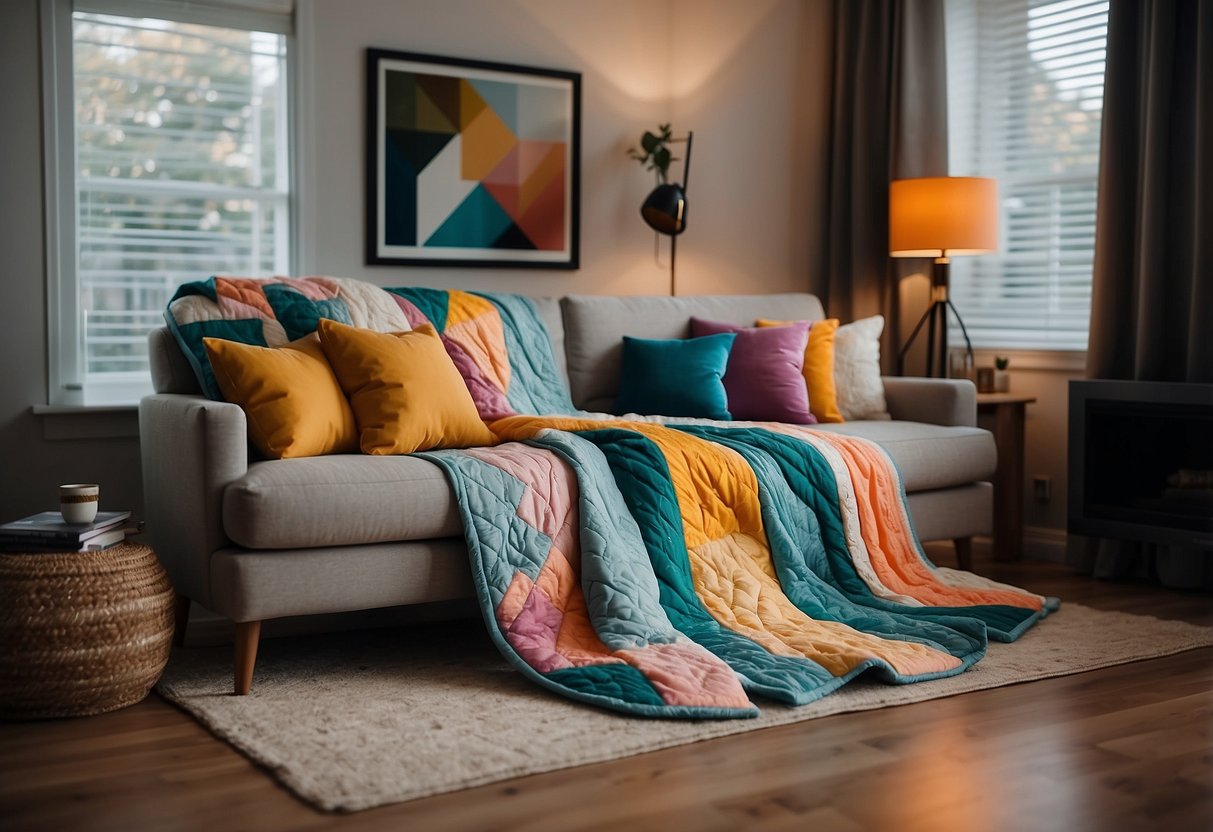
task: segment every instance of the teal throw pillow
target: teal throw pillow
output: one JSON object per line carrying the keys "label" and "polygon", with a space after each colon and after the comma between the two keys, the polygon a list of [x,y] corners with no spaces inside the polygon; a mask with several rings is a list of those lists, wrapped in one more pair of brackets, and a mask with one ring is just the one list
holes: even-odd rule
{"label": "teal throw pillow", "polygon": [[624,336],[620,385],[615,405],[615,413],[693,417],[730,421],[731,415],[727,406],[727,395],[722,381],[736,334],[722,333],[697,338],[665,340],[650,340]]}

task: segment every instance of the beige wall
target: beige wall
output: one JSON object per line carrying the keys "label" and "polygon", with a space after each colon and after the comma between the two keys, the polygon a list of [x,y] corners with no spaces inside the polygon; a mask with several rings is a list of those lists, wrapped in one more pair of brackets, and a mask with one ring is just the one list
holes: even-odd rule
{"label": "beige wall", "polygon": [[[644,130],[670,120],[677,136],[696,130],[689,196],[688,230],[679,238],[679,293],[761,293],[808,288],[809,260],[821,247],[814,235],[821,224],[819,175],[825,139],[820,111],[827,101],[830,67],[823,38],[828,38],[830,3],[777,0],[654,3],[646,0],[415,0],[403,6],[394,0],[365,0],[352,4],[299,0],[299,50],[306,96],[300,137],[302,246],[300,271],[363,278],[384,285],[454,286],[542,294],[659,294],[668,291],[668,242],[662,241],[660,262],[654,258],[654,236],[639,217],[639,206],[654,180],[625,154]],[[363,247],[363,55],[367,46],[582,71],[582,267],[575,272],[365,266]]]}
{"label": "beige wall", "polygon": [[831,13],[826,4],[763,0],[674,0],[676,26],[671,54],[672,119],[676,131],[696,131],[688,193],[688,229],[678,242],[679,290],[688,293],[752,293],[817,290],[823,267],[821,232],[825,208],[831,66]]}

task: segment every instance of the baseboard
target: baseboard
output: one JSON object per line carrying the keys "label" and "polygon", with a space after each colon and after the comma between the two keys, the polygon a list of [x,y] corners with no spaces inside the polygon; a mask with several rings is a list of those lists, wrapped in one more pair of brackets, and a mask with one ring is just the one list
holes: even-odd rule
{"label": "baseboard", "polygon": [[1067,532],[1063,529],[1048,527],[1025,526],[1023,534],[1023,554],[1026,559],[1045,561],[1056,563],[1065,563],[1066,558]]}

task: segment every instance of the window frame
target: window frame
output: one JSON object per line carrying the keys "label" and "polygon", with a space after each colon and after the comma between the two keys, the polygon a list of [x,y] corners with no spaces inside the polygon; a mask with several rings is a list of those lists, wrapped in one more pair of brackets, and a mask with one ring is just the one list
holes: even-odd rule
{"label": "window frame", "polygon": [[[961,152],[957,153],[957,130],[963,125],[967,130],[974,124],[990,124],[1001,115],[997,96],[975,82],[964,90],[973,99],[962,101],[964,117],[958,121],[949,101],[949,158],[950,170],[962,158],[961,170],[951,170],[954,175],[965,174],[994,176],[998,179],[1000,201],[1006,199],[1013,189],[1043,190],[1089,185],[1099,192],[1099,164],[1089,173],[1035,171],[1010,174],[996,170],[970,170],[975,159],[994,150],[1002,168],[1014,154],[1008,150],[1006,137],[983,143],[977,134],[964,134],[960,141]],[[1030,328],[1017,324],[1003,333],[1004,343],[996,336],[974,336],[974,349],[981,353],[1021,356],[1044,369],[1071,369],[1083,363],[1087,347],[1085,336],[1080,346],[1072,340],[1079,334],[1077,327],[1047,325]],[[975,56],[983,50],[980,39],[977,7],[984,5],[983,0],[947,0],[945,26],[957,25],[952,9],[960,6],[969,15],[962,30],[966,56],[978,61]],[[1021,267],[1015,254],[1009,251],[1011,216],[1000,206],[1000,287],[1013,289],[1016,283],[1013,272]],[[1062,222],[1041,223],[1041,248],[1054,254],[1065,249],[1065,238],[1072,233]],[[988,269],[991,265],[966,258],[965,262],[953,262],[952,290],[955,297],[958,281],[973,280],[975,273]],[[1067,268],[1054,256],[1050,261],[1050,283],[1040,292],[1057,291],[1063,292],[1074,287],[1056,270]],[[979,320],[991,315],[987,304],[973,311]],[[969,290],[978,292],[995,284],[982,280]],[[949,334],[959,336],[959,329],[953,321],[949,328]],[[949,95],[953,94],[952,67],[949,67]],[[949,35],[948,58],[952,60],[952,43]],[[1089,233],[1094,238],[1096,223],[1093,219]],[[1031,11],[1031,0],[1024,0],[1025,9]],[[966,315],[961,296],[960,315]],[[1089,316],[1084,332],[1089,333]],[[1100,144],[1097,130],[1096,147]]]}
{"label": "window frame", "polygon": [[77,154],[75,107],[73,12],[82,12],[151,18],[276,33],[285,38],[284,84],[285,120],[287,237],[286,246],[287,273],[292,273],[299,260],[298,176],[299,72],[292,0],[256,0],[243,9],[223,4],[192,3],[187,6],[171,0],[40,0],[40,31],[42,54],[45,252],[47,303],[47,409],[111,410],[116,407],[135,408],[140,397],[154,392],[150,372],[144,380],[117,379],[105,384],[105,394],[86,402],[82,316],[79,301]]}

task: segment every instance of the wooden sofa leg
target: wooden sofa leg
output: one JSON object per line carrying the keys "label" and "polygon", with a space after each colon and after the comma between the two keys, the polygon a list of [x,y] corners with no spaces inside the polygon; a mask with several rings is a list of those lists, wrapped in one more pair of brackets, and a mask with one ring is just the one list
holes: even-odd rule
{"label": "wooden sofa leg", "polygon": [[186,632],[191,606],[191,600],[187,597],[181,594],[176,594],[174,611],[175,617],[173,642],[175,646],[180,647],[184,646]]}
{"label": "wooden sofa leg", "polygon": [[234,695],[247,695],[250,690],[258,647],[261,622],[257,621],[236,623],[234,658],[235,662],[234,675]]}
{"label": "wooden sofa leg", "polygon": [[953,539],[957,562],[959,569],[966,571],[972,571],[972,538],[968,537]]}

